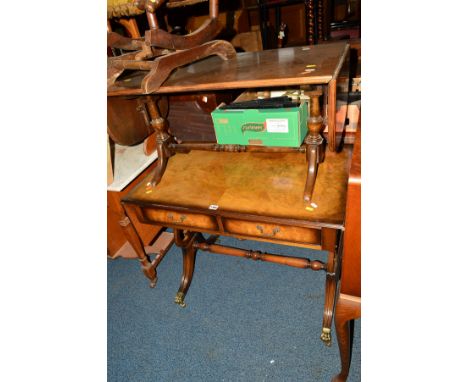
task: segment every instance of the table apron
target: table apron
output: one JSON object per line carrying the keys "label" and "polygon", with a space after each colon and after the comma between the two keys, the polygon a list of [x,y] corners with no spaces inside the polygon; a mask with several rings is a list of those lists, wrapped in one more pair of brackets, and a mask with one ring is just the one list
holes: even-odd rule
{"label": "table apron", "polygon": [[141,223],[161,225],[175,229],[180,229],[217,235],[230,236],[245,239],[249,239],[317,249],[322,249],[323,245],[322,227],[312,227],[304,226],[299,223],[295,225],[293,220],[285,219],[285,222],[269,221],[259,216],[258,219],[252,219],[252,216],[245,217],[239,214],[239,217],[226,216],[219,214],[199,213],[167,208],[144,207],[132,204],[130,208],[134,209],[136,216]]}

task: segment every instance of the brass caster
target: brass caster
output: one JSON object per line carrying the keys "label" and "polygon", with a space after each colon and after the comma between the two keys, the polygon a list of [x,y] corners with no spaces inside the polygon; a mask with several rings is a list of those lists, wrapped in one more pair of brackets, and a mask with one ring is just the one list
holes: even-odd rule
{"label": "brass caster", "polygon": [[186,303],[184,301],[185,296],[183,292],[178,292],[174,300],[175,303],[184,308],[185,306],[186,308]]}
{"label": "brass caster", "polygon": [[325,345],[330,347],[331,345],[331,329],[327,328],[322,328],[321,339],[323,341]]}
{"label": "brass caster", "polygon": [[154,288],[156,286],[157,282],[157,278],[154,280],[150,281],[150,288]]}

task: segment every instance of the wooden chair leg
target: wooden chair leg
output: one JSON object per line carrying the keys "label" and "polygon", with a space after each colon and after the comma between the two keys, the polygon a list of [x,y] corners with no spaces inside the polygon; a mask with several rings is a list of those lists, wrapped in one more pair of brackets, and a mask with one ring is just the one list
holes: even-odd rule
{"label": "wooden chair leg", "polygon": [[340,351],[341,367],[341,371],[332,380],[332,382],[344,382],[347,380],[349,372],[351,357],[351,346],[350,325],[350,321],[360,317],[360,298],[358,302],[356,298],[351,299],[343,298],[341,294],[336,305],[335,316],[335,329]]}
{"label": "wooden chair leg", "polygon": [[132,39],[133,38],[139,38],[141,37],[137,23],[134,17],[128,19],[126,18],[121,18],[116,21],[123,26],[126,30]]}

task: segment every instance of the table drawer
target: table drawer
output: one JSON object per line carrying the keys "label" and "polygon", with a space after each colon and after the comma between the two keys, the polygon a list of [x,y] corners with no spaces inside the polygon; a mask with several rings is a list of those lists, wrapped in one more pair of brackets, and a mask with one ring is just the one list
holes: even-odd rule
{"label": "table drawer", "polygon": [[321,231],[318,229],[299,227],[268,223],[263,223],[233,219],[227,219],[223,221],[224,230],[230,233],[244,235],[254,237],[259,237],[273,240],[297,242],[297,243],[318,244],[321,242]]}
{"label": "table drawer", "polygon": [[215,217],[208,215],[182,212],[170,210],[144,208],[142,211],[144,218],[149,221],[159,223],[166,226],[178,226],[191,227],[212,230],[217,230],[218,226]]}

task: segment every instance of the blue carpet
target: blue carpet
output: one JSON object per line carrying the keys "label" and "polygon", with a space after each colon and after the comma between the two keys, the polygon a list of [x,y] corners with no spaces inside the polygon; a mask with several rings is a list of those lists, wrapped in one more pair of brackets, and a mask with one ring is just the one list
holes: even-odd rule
{"label": "blue carpet", "polygon": [[[182,268],[182,254],[174,244],[158,268],[158,282],[155,289],[149,288],[149,283],[140,270],[138,260],[108,260],[108,382],[203,381],[328,381],[340,370],[339,353],[334,327],[332,333],[333,346],[327,348],[320,340],[324,294],[324,273],[198,251],[193,280],[186,298],[187,308],[182,308],[172,302],[178,289]],[[222,237],[217,243],[279,254],[306,257],[325,261],[326,255],[322,252],[265,243],[238,240]],[[360,381],[360,320],[356,320],[353,353],[349,382]]]}

